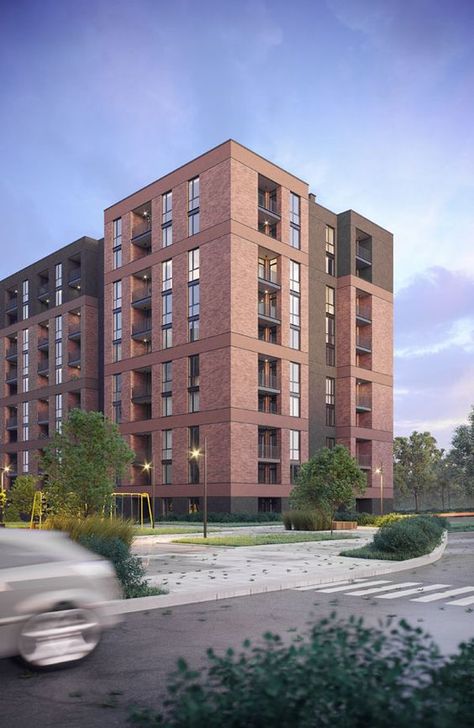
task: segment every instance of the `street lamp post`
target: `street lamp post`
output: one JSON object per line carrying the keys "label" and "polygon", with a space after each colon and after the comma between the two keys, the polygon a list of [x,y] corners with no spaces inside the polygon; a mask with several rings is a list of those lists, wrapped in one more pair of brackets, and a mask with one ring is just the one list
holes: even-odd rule
{"label": "street lamp post", "polygon": [[152,472],[152,463],[145,461],[142,467],[144,472],[150,475],[152,479],[152,513],[150,514],[152,521],[152,527],[154,530],[155,526],[155,483],[153,479]]}
{"label": "street lamp post", "polygon": [[208,516],[208,475],[207,471],[208,457],[208,452],[207,437],[204,437],[204,446],[202,451],[198,448],[192,450],[191,457],[198,460],[201,455],[203,456],[204,466],[204,476],[203,499],[203,538],[207,538]]}
{"label": "street lamp post", "polygon": [[380,514],[382,515],[384,514],[383,497],[383,479],[384,471],[383,464],[379,464],[381,465],[376,469],[375,473],[380,474]]}
{"label": "street lamp post", "polygon": [[6,494],[4,486],[4,476],[5,472],[8,473],[11,469],[11,465],[7,465],[1,468],[0,479],[0,527],[5,527],[4,518],[4,510],[6,502]]}

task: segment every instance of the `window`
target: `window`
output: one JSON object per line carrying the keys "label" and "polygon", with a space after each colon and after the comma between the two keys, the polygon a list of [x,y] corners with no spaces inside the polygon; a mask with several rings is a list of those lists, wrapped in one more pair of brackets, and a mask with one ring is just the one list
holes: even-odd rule
{"label": "window", "polygon": [[122,304],[122,281],[121,280],[113,282],[113,307],[112,305],[113,310],[121,308]]}
{"label": "window", "polygon": [[170,191],[162,195],[162,241],[163,247],[167,247],[172,244],[172,192]]}
{"label": "window", "polygon": [[300,300],[299,296],[293,293],[290,293],[290,347],[294,349],[300,349]]}
{"label": "window", "polygon": [[167,260],[162,263],[162,291],[164,292],[172,289],[172,260]]}
{"label": "window", "polygon": [[195,248],[195,249],[188,251],[188,282],[199,280],[200,276],[199,248]]}
{"label": "window", "polygon": [[55,383],[58,384],[62,383],[62,367],[63,363],[62,344],[62,316],[55,316]]}
{"label": "window", "polygon": [[191,413],[198,412],[200,408],[199,385],[200,380],[199,367],[199,355],[193,355],[188,358],[188,411]]}
{"label": "window", "polygon": [[290,261],[290,290],[297,293],[300,293],[300,264],[294,261]]}
{"label": "window", "polygon": [[300,385],[300,365],[297,363],[290,362],[290,416],[296,417],[300,417],[300,396],[301,392]]}
{"label": "window", "polygon": [[326,426],[335,426],[335,378],[331,377],[326,377],[326,393],[325,397],[326,407]]}
{"label": "window", "polygon": [[172,416],[172,361],[162,362],[162,416]]}
{"label": "window", "polygon": [[196,234],[200,231],[200,200],[199,181],[199,177],[196,177],[188,182],[188,235],[190,236]]}
{"label": "window", "polygon": [[61,432],[62,426],[62,394],[55,394],[55,427],[56,431]]}
{"label": "window", "polygon": [[188,512],[191,513],[196,513],[200,512],[200,498],[198,497],[192,497],[188,499]]}
{"label": "window", "polygon": [[333,315],[326,314],[326,366],[335,366],[335,319]]}
{"label": "window", "polygon": [[[197,457],[189,457],[189,475],[188,479],[190,484],[195,484],[199,483],[199,456]],[[199,426],[188,427],[188,441],[190,456],[193,451],[199,450]]]}
{"label": "window", "polygon": [[25,451],[22,452],[22,469],[23,473],[28,473],[29,467],[29,452],[25,450]]}
{"label": "window", "polygon": [[292,192],[290,192],[290,243],[292,247],[300,249],[300,197]]}
{"label": "window", "polygon": [[326,313],[331,315],[335,315],[335,291],[334,287],[326,286]]}
{"label": "window", "polygon": [[29,438],[29,402],[22,402],[22,440],[26,442]]}
{"label": "window", "polygon": [[23,321],[29,317],[29,284],[28,280],[22,282],[22,315]]}
{"label": "window", "polygon": [[194,282],[188,285],[188,341],[194,341],[199,339],[199,329],[200,307],[200,286],[199,282]]}
{"label": "window", "polygon": [[326,448],[330,449],[334,448],[336,443],[335,438],[331,437],[327,437],[326,440]]}
{"label": "window", "polygon": [[29,330],[25,328],[22,332],[22,392],[29,392]]}
{"label": "window", "polygon": [[120,361],[122,356],[122,313],[121,309],[122,303],[122,280],[112,282],[112,305],[113,311],[112,315],[113,323],[113,341],[112,346],[113,362]]}
{"label": "window", "polygon": [[162,485],[172,484],[172,429],[162,430]]}
{"label": "window", "polygon": [[57,306],[62,304],[62,263],[55,264],[55,305]]}
{"label": "window", "polygon": [[122,219],[118,218],[113,221],[113,245],[112,249],[113,257],[113,269],[119,268],[122,264]]}
{"label": "window", "polygon": [[325,230],[326,254],[326,273],[332,276],[335,276],[335,229],[327,224]]}
{"label": "window", "polygon": [[118,425],[122,420],[122,405],[121,400],[122,378],[122,374],[114,374],[112,378],[112,399],[113,417],[113,421]]}
{"label": "window", "polygon": [[290,460],[296,461],[300,462],[300,431],[296,430],[290,430]]}

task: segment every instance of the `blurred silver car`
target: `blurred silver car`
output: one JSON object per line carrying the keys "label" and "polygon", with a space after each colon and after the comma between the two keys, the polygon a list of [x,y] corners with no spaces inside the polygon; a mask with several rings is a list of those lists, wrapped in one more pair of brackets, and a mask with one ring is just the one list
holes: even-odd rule
{"label": "blurred silver car", "polygon": [[0,657],[19,655],[30,667],[40,668],[59,667],[80,661],[89,655],[99,643],[102,630],[118,621],[106,603],[121,597],[120,588],[111,564],[73,542],[64,534],[58,532],[0,528]]}

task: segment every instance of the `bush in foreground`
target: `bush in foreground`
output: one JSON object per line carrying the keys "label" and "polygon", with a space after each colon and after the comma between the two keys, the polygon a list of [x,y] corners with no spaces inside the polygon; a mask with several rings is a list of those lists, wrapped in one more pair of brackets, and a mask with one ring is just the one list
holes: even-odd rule
{"label": "bush in foreground", "polygon": [[445,519],[426,516],[418,516],[388,523],[380,528],[375,535],[372,543],[359,549],[342,551],[340,555],[363,558],[397,560],[404,560],[421,556],[429,553],[441,543],[443,532],[446,526]]}
{"label": "bush in foreground", "polygon": [[50,516],[45,523],[45,528],[64,531],[75,541],[97,554],[111,561],[121,584],[125,598],[133,598],[163,593],[162,589],[150,587],[146,578],[144,566],[139,558],[130,553],[130,549],[136,529],[131,522],[118,519],[104,519],[97,516],[92,516],[83,519],[66,516]]}
{"label": "bush in foreground", "polygon": [[331,527],[331,517],[321,511],[313,510],[291,510],[283,514],[283,522],[286,530],[307,531],[316,531],[329,530]]}
{"label": "bush in foreground", "polygon": [[169,728],[317,728],[336,725],[346,728],[467,728],[471,726],[474,707],[472,676],[474,665],[474,640],[460,647],[459,653],[445,661],[430,637],[402,621],[396,627],[387,622],[385,629],[367,628],[361,620],[353,618],[344,622],[333,616],[314,625],[308,634],[294,638],[292,643],[286,645],[276,634],[265,634],[263,645],[253,646],[247,640],[238,654],[231,649],[221,656],[208,649],[208,665],[204,671],[193,671],[182,658],[168,686],[170,695],[161,715],[148,711],[134,711],[130,721],[136,725]]}

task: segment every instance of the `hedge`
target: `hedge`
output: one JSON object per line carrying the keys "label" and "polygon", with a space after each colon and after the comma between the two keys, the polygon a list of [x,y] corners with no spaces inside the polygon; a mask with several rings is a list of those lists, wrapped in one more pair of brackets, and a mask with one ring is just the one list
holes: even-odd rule
{"label": "hedge", "polygon": [[374,536],[372,543],[359,549],[341,551],[342,556],[377,559],[398,560],[404,560],[421,556],[429,553],[440,544],[447,520],[432,516],[418,516],[390,522],[380,528]]}

